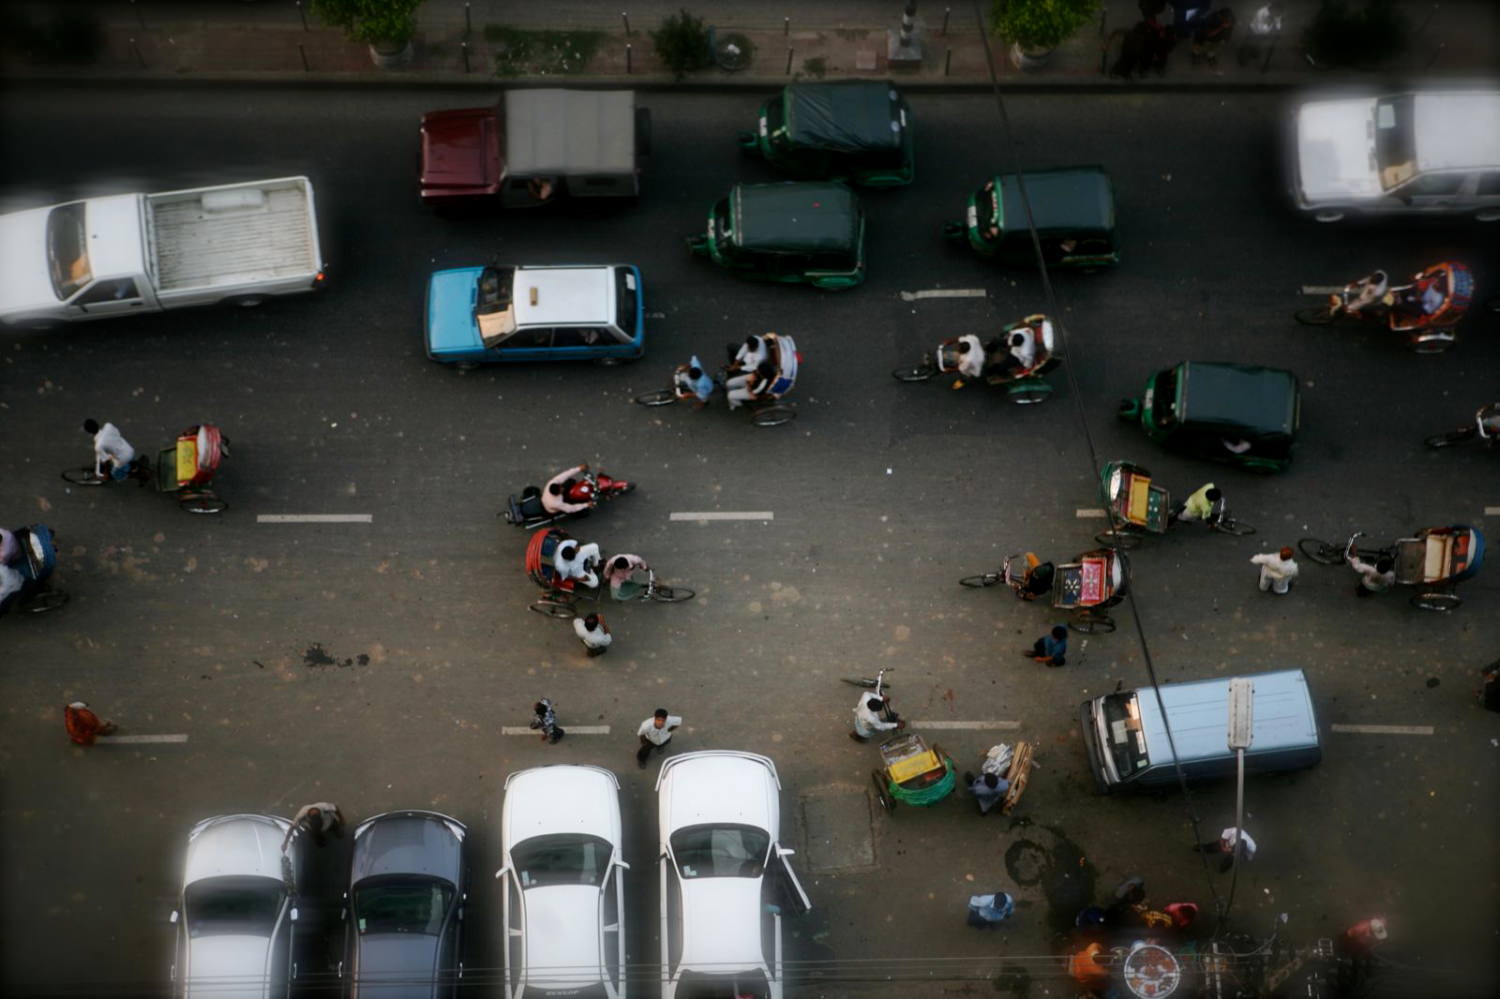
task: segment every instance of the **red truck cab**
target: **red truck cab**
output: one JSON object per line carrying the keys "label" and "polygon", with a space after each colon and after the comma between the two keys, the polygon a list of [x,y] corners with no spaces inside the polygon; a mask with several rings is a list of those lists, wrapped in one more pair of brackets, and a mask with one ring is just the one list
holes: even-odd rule
{"label": "red truck cab", "polygon": [[422,146],[421,197],[425,204],[437,204],[456,198],[488,197],[498,194],[503,171],[500,136],[500,110],[498,104],[483,107],[432,111],[423,115],[421,127]]}

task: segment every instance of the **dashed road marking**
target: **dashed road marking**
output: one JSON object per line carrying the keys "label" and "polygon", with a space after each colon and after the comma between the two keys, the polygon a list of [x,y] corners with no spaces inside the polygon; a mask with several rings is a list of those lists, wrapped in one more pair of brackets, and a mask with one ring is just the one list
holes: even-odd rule
{"label": "dashed road marking", "polygon": [[972,289],[929,289],[913,292],[900,291],[900,299],[909,302],[924,299],[949,298],[983,298],[987,296],[987,290],[978,288]]}
{"label": "dashed road marking", "polygon": [[1106,513],[1103,509],[1091,507],[1092,508],[1077,508],[1075,511],[1075,516],[1080,519],[1095,518],[1103,519]]}
{"label": "dashed road marking", "polygon": [[187,734],[164,734],[160,735],[130,735],[98,736],[95,742],[109,744],[145,744],[168,743],[186,743],[189,738]]}
{"label": "dashed road marking", "polygon": [[1389,735],[1424,735],[1429,736],[1434,734],[1434,728],[1430,726],[1372,725],[1344,724],[1332,724],[1331,731],[1338,733]]}
{"label": "dashed road marking", "polygon": [[1011,720],[981,720],[965,721],[943,720],[913,720],[908,722],[909,728],[918,728],[940,730],[1015,730],[1020,728],[1022,722]]}
{"label": "dashed road marking", "polygon": [[1339,293],[1343,291],[1343,286],[1325,286],[1305,285],[1300,288],[1303,295],[1331,295]]}
{"label": "dashed road marking", "polygon": [[670,521],[715,521],[754,520],[769,521],[774,520],[774,511],[710,511],[708,512],[672,512],[669,516]]}
{"label": "dashed road marking", "polygon": [[326,523],[373,523],[373,514],[262,514],[257,516],[257,523],[278,524]]}
{"label": "dashed road marking", "polygon": [[1484,509],[1484,516],[1500,516],[1500,506],[1486,506]]}
{"label": "dashed road marking", "polygon": [[[567,735],[609,735],[611,730],[609,725],[595,726],[582,726],[567,725],[560,726]],[[503,726],[500,733],[505,736],[528,736],[539,737],[539,730],[527,727],[513,726]]]}

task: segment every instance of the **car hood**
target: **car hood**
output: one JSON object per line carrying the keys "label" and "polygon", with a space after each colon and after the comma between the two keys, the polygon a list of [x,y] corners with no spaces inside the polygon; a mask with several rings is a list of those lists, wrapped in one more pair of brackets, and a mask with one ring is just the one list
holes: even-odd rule
{"label": "car hood", "polygon": [[188,978],[186,984],[186,995],[191,998],[199,995],[216,999],[263,999],[267,990],[267,962],[270,939],[261,936],[225,934],[201,937],[188,941]]}
{"label": "car hood", "polygon": [[498,148],[496,114],[493,106],[430,112],[423,117],[421,129],[422,143],[421,184],[427,188],[484,186],[498,181]]}
{"label": "car hood", "polygon": [[184,886],[205,878],[223,876],[256,876],[281,881],[283,877],[281,845],[291,824],[286,818],[246,814],[206,819],[195,826],[187,849]]}
{"label": "car hood", "polygon": [[599,888],[588,885],[561,885],[528,889],[524,894],[525,912],[526,980],[528,984],[551,988],[568,987],[579,988],[602,981],[602,935],[599,931],[601,898]]}
{"label": "car hood", "polygon": [[774,771],[754,755],[725,751],[709,751],[682,755],[668,760],[660,774],[658,788],[659,830],[663,841],[678,829],[699,824],[737,824],[753,826],[765,830],[774,842],[780,837],[778,790]]}
{"label": "car hood", "polygon": [[506,796],[502,819],[502,836],[507,850],[533,836],[572,833],[598,836],[617,848],[621,838],[621,818],[618,800],[618,784],[613,775],[597,767],[557,765],[536,768],[511,775],[506,782]]}
{"label": "car hood", "polygon": [[350,990],[352,999],[429,999],[435,994],[435,970],[440,937],[424,934],[391,933],[387,934],[368,934],[359,938],[355,980],[358,984]]}
{"label": "car hood", "polygon": [[50,207],[0,215],[0,258],[6,262],[0,273],[0,315],[54,307],[60,304],[49,277],[46,248],[46,227]]}
{"label": "car hood", "polygon": [[434,273],[429,280],[426,324],[429,353],[440,354],[446,352],[475,350],[483,346],[473,314],[479,277],[483,269],[478,267],[446,270]]}
{"label": "car hood", "polygon": [[1343,197],[1375,197],[1382,193],[1373,158],[1373,118],[1376,101],[1372,98],[1307,103],[1298,108],[1296,124],[1297,164],[1301,198],[1307,201],[1320,201]]}
{"label": "car hood", "polygon": [[759,967],[763,961],[761,921],[762,909],[761,878],[713,877],[680,881],[683,913],[681,967],[718,974]]}

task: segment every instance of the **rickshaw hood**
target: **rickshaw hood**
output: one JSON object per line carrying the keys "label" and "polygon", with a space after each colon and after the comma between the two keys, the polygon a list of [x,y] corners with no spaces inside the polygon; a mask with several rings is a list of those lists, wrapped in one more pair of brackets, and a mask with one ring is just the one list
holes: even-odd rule
{"label": "rickshaw hood", "polygon": [[484,268],[470,267],[435,272],[430,278],[427,301],[426,330],[429,352],[436,355],[482,349],[482,341],[473,314],[477,293],[477,282]]}
{"label": "rickshaw hood", "polygon": [[900,97],[892,85],[876,81],[850,81],[835,83],[791,84],[785,89],[787,131],[790,142],[795,146],[837,152],[855,153],[898,149],[901,145]]}
{"label": "rickshaw hood", "polygon": [[769,252],[809,252],[858,253],[861,213],[858,200],[850,189],[839,183],[788,182],[762,185],[738,185],[732,190],[730,207],[735,244],[743,250]]}
{"label": "rickshaw hood", "polygon": [[[1073,234],[1095,232],[1111,234],[1115,227],[1115,206],[1111,179],[1099,166],[1081,166],[1061,169],[1026,172],[1022,175],[1037,229],[1044,234],[1051,231]],[[999,221],[1002,229],[1013,228],[1022,234],[1026,232],[1026,212],[1020,196],[1020,185],[1014,173],[995,178],[1002,192]]]}

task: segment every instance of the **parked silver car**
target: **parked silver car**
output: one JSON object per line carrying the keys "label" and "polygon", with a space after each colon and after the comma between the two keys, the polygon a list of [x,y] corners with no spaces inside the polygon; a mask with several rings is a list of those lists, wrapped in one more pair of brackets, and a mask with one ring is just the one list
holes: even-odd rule
{"label": "parked silver car", "polygon": [[461,943],[467,880],[462,848],[468,829],[457,820],[438,812],[401,811],[381,814],[366,820],[354,829],[349,888],[345,896],[345,956],[337,969],[348,981],[347,996],[351,999],[430,999],[455,996],[462,973]]}
{"label": "parked silver car", "polygon": [[180,899],[170,918],[176,929],[176,950],[172,971],[173,995],[185,999],[210,996],[214,999],[285,999],[296,970],[293,948],[296,922],[296,879],[300,871],[295,848],[285,856],[281,846],[292,824],[282,817],[254,814],[234,814],[203,819],[189,831]]}
{"label": "parked silver car", "polygon": [[1414,92],[1382,96],[1329,97],[1307,100],[1294,108],[1290,140],[1293,196],[1299,210],[1322,222],[1332,222],[1354,215],[1471,215],[1478,221],[1500,221],[1500,89]]}

